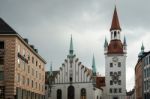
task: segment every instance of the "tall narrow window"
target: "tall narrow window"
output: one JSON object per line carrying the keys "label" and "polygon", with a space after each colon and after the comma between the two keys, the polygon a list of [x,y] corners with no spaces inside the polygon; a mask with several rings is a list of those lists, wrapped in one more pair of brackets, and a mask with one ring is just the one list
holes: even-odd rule
{"label": "tall narrow window", "polygon": [[110,93],[112,93],[112,88],[110,88]]}
{"label": "tall narrow window", "polygon": [[86,99],[86,90],[87,89],[83,88],[81,90],[81,99]]}
{"label": "tall narrow window", "polygon": [[118,65],[118,67],[121,67],[121,62],[119,62]]}
{"label": "tall narrow window", "polygon": [[0,65],[4,65],[4,58],[2,57],[0,57]]}
{"label": "tall narrow window", "polygon": [[113,85],[113,81],[111,79],[110,81],[110,85]]}
{"label": "tall narrow window", "polygon": [[4,41],[0,41],[0,49],[4,49]]}
{"label": "tall narrow window", "polygon": [[62,93],[61,89],[58,89],[57,92],[57,99],[62,99]]}
{"label": "tall narrow window", "polygon": [[4,80],[4,71],[0,71],[0,80]]}

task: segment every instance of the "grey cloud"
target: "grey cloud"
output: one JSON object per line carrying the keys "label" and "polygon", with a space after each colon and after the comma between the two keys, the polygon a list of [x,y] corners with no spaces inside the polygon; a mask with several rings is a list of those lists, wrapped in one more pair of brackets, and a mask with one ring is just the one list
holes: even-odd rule
{"label": "grey cloud", "polygon": [[[105,34],[110,41],[110,36],[109,29],[111,24],[114,7],[114,0],[0,0],[0,16],[20,34],[24,37],[29,38],[30,43],[35,45],[39,49],[39,53],[48,61],[47,68],[48,71],[50,61],[53,61],[54,68],[55,70],[59,68],[66,57],[68,53],[69,44],[70,38],[70,34],[73,34],[75,52],[80,59],[83,63],[85,65],[91,68],[92,53],[95,53],[96,60],[97,66],[97,71],[104,75],[105,64],[104,63],[103,45]],[[131,67],[133,70],[137,60],[137,55],[140,49],[141,42],[145,35],[149,35],[147,31],[149,31],[150,21],[150,12],[149,14],[150,6],[149,8],[150,1],[148,0],[142,1],[144,0],[118,0],[117,3],[118,12],[122,29],[122,36],[126,34],[128,46],[127,68]],[[134,76],[132,76],[132,83],[127,83],[127,89],[133,88]],[[135,46],[136,49],[132,49],[132,46]],[[135,50],[134,53],[133,55],[133,50]],[[148,42],[147,40],[143,42]]]}

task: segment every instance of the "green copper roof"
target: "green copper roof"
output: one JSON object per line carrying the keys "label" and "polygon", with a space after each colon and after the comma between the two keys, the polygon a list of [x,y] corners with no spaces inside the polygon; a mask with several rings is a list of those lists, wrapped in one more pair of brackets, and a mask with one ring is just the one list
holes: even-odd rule
{"label": "green copper roof", "polygon": [[142,55],[143,57],[144,49],[145,49],[143,44],[142,42],[141,51],[138,55],[139,59]]}
{"label": "green copper roof", "polygon": [[105,40],[104,47],[107,47],[108,45],[108,43],[106,38],[105,36]]}
{"label": "green copper roof", "polygon": [[144,51],[144,49],[145,49],[143,44],[142,42],[141,51],[145,52]]}
{"label": "green copper roof", "polygon": [[93,54],[92,66],[93,75],[96,76],[96,71],[95,58]]}
{"label": "green copper roof", "polygon": [[53,75],[52,66],[52,62],[51,62],[49,75],[52,76]]}
{"label": "green copper roof", "polygon": [[72,54],[73,54],[73,43],[72,36],[71,34],[70,46],[70,48],[69,53]]}
{"label": "green copper roof", "polygon": [[127,45],[126,41],[126,37],[124,35],[124,45]]}

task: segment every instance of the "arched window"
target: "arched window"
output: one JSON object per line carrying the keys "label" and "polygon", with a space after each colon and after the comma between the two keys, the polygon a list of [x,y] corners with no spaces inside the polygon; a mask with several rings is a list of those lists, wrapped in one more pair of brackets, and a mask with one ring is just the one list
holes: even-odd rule
{"label": "arched window", "polygon": [[62,99],[62,93],[61,89],[58,89],[57,92],[57,99]]}
{"label": "arched window", "polygon": [[117,34],[115,30],[114,33],[114,38],[116,38]]}
{"label": "arched window", "polygon": [[86,99],[86,90],[87,89],[83,88],[81,90],[81,99]]}
{"label": "arched window", "polygon": [[75,94],[75,90],[73,86],[69,86],[68,89],[68,99],[74,99]]}

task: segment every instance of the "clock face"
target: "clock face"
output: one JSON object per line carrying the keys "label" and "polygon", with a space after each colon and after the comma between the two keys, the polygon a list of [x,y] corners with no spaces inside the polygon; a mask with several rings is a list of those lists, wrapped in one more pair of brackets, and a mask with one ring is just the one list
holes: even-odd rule
{"label": "clock face", "polygon": [[116,72],[114,72],[111,76],[112,80],[114,83],[115,85],[119,80],[119,74]]}
{"label": "clock face", "polygon": [[118,60],[118,58],[116,57],[114,57],[112,58],[113,62],[117,62]]}

